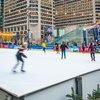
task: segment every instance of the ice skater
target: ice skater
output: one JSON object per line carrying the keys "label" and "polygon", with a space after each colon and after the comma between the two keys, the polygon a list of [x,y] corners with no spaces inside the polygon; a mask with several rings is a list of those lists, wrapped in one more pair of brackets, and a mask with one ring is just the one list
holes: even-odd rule
{"label": "ice skater", "polygon": [[24,61],[22,57],[27,58],[27,57],[23,52],[25,49],[23,45],[21,49],[20,47],[16,55],[17,62],[15,66],[13,68],[13,72],[16,72],[16,69],[20,62],[22,63],[21,68],[21,72],[25,72],[24,68],[23,70],[24,66]]}
{"label": "ice skater", "polygon": [[84,54],[85,50],[85,43],[83,41],[82,46],[82,51]]}
{"label": "ice skater", "polygon": [[42,48],[44,52],[45,54],[46,52],[46,44],[44,40],[42,43]]}
{"label": "ice skater", "polygon": [[95,61],[95,50],[96,50],[95,46],[93,42],[91,42],[89,46],[90,55],[91,57],[91,61]]}
{"label": "ice skater", "polygon": [[58,43],[55,43],[56,51],[58,55],[59,52],[59,47]]}
{"label": "ice skater", "polygon": [[68,50],[68,47],[65,42],[62,42],[61,47],[60,45],[61,53],[61,59],[63,59],[63,55],[65,60],[66,58],[66,47]]}

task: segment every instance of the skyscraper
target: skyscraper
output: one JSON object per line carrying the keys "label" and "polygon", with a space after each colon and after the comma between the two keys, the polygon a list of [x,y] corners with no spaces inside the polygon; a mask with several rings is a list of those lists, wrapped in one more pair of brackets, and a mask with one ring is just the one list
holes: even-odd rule
{"label": "skyscraper", "polygon": [[3,31],[3,10],[4,4],[4,0],[0,0],[0,31]]}
{"label": "skyscraper", "polygon": [[56,12],[55,21],[55,26],[61,28],[59,27],[64,27],[72,25],[77,25],[88,24],[92,24],[98,22],[100,22],[100,0],[55,0],[55,8]]}
{"label": "skyscraper", "polygon": [[52,31],[53,27],[52,29],[53,25],[54,13],[53,4],[54,4],[53,0],[5,0],[5,4],[4,9],[5,10],[4,15],[4,31],[12,31],[13,33],[20,34],[25,34],[29,33],[29,37],[31,37],[35,39],[40,40],[40,39],[45,37],[47,32],[47,30],[51,28]]}

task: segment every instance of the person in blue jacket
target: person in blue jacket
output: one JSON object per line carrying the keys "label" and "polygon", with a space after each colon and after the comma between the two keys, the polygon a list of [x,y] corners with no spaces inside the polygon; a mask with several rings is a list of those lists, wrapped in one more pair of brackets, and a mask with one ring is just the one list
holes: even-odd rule
{"label": "person in blue jacket", "polygon": [[68,47],[65,42],[62,42],[61,47],[60,45],[61,53],[61,59],[63,59],[63,55],[65,60],[66,58],[66,47],[68,50]]}
{"label": "person in blue jacket", "polygon": [[13,68],[13,72],[16,72],[16,69],[20,62],[22,63],[21,67],[21,71],[24,72],[26,71],[23,69],[24,65],[24,61],[22,57],[27,58],[27,57],[23,52],[25,49],[23,45],[21,49],[20,47],[16,55],[17,63],[16,64]]}

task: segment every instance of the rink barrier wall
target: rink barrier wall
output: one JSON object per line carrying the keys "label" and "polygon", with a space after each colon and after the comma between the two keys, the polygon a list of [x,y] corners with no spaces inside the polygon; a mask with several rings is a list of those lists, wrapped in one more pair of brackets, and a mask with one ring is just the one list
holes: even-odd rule
{"label": "rink barrier wall", "polygon": [[[68,47],[67,51],[76,52],[82,52],[82,46],[69,46],[69,49]],[[87,45],[85,48],[85,52],[89,52],[89,47]],[[56,46],[54,46],[54,51],[56,51]],[[60,45],[59,47],[59,51],[62,51],[60,49]]]}
{"label": "rink barrier wall", "polygon": [[[82,52],[82,46],[69,46],[69,49],[68,47],[67,51],[76,52]],[[0,48],[8,48],[12,49],[16,48],[20,48],[20,45],[8,44],[4,44],[0,43]],[[42,46],[40,45],[30,45],[29,48],[32,49],[42,49]],[[56,46],[51,45],[47,45],[46,49],[48,50],[52,50],[56,51]],[[85,48],[85,52],[89,52],[89,46],[86,46]],[[100,46],[96,46],[96,51],[99,52],[100,52]],[[60,49],[60,45],[59,47],[59,51],[62,51]]]}
{"label": "rink barrier wall", "polygon": [[[9,49],[19,48],[20,46],[21,45],[8,44],[0,44],[0,48],[11,48]],[[42,49],[42,46],[40,45],[32,45],[28,47],[31,49]],[[54,46],[47,45],[46,49],[50,50],[54,50]]]}

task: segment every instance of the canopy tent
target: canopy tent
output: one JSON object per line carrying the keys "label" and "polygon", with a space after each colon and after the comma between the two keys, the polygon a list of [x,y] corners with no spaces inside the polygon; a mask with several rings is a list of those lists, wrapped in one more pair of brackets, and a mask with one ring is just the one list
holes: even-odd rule
{"label": "canopy tent", "polygon": [[16,35],[11,32],[5,32],[1,33],[0,31],[0,36],[3,40],[7,40],[9,41],[14,37],[12,36]]}

